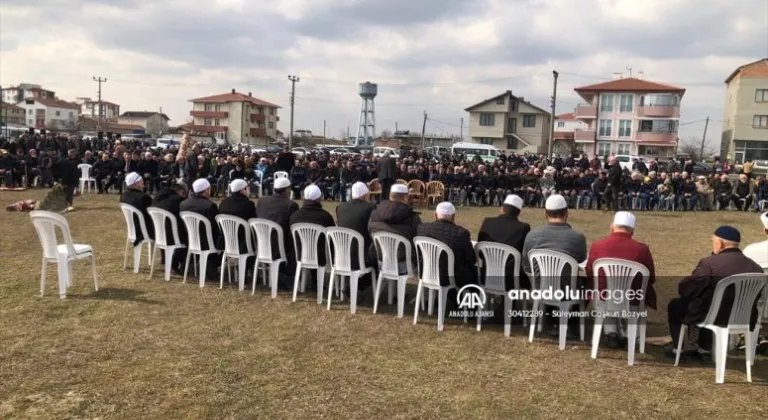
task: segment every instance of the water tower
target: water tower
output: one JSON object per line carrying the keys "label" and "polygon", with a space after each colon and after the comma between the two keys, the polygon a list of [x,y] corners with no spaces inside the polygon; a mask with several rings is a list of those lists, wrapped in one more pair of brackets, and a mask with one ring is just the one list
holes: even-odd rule
{"label": "water tower", "polygon": [[377,94],[377,85],[369,82],[359,83],[359,95],[362,99],[358,130],[356,140],[356,146],[360,146],[373,145],[376,136],[375,129],[375,111],[374,100]]}

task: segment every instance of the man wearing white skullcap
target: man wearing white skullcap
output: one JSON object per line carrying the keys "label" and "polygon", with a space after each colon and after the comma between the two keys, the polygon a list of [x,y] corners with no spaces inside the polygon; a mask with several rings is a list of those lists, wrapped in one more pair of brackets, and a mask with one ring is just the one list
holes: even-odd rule
{"label": "man wearing white skullcap", "polygon": [[[478,283],[476,260],[476,256],[469,231],[454,223],[456,210],[453,204],[449,202],[442,202],[437,205],[435,212],[435,222],[420,224],[417,229],[417,236],[423,236],[437,240],[445,244],[454,252],[454,279],[456,286],[460,288],[465,285]],[[440,267],[440,284],[446,286],[451,284],[446,268]]]}
{"label": "man wearing white skullcap", "polygon": [[[646,308],[657,309],[655,287],[655,267],[651,252],[647,245],[632,238],[637,223],[635,215],[626,211],[620,211],[614,214],[613,222],[610,226],[610,236],[594,242],[590,248],[586,268],[587,278],[592,282],[594,277],[593,266],[595,261],[606,258],[612,258],[630,261],[640,264],[647,268],[650,274],[646,290],[641,292],[642,283],[638,277],[633,285],[638,297],[643,296]],[[618,318],[609,317],[604,320],[603,326],[606,337],[606,346],[610,348],[618,348],[623,347],[625,334],[624,326]],[[607,289],[607,283],[604,272],[599,274],[599,283],[597,288],[601,291],[601,298],[593,301],[596,310],[605,310],[603,302],[612,298],[616,299],[615,292]],[[643,299],[637,299],[634,304],[638,306]]]}
{"label": "man wearing white skullcap", "polygon": [[[250,190],[248,184],[245,180],[239,178],[232,181],[229,186],[230,195],[222,201],[219,207],[219,213],[238,217],[246,221],[257,217],[256,207],[253,201],[249,200]],[[247,252],[245,232],[241,234],[239,243],[241,248],[241,252]]]}
{"label": "man wearing white skullcap", "polygon": [[[389,200],[382,200],[371,214],[368,229],[371,234],[382,231],[397,234],[402,236],[411,242],[416,235],[418,226],[422,223],[418,212],[415,212],[409,204],[408,197],[408,190],[405,185],[395,184],[391,186],[389,194]],[[400,264],[399,270],[401,274],[405,274],[407,266],[405,262],[405,250],[398,250],[398,257]],[[377,261],[378,258],[375,247],[372,243],[368,247],[368,257],[367,261]],[[411,254],[414,267],[416,262],[416,253],[414,248]]]}
{"label": "man wearing white skullcap", "polygon": [[[744,250],[743,254],[754,261],[765,269],[768,268],[768,239],[763,241],[748,245]],[[760,221],[765,235],[768,236],[768,212],[767,212],[760,215]]]}
{"label": "man wearing white skullcap", "polygon": [[[215,218],[219,213],[217,205],[210,200],[211,187],[209,181],[204,178],[199,178],[192,183],[192,194],[180,204],[180,211],[196,213],[205,218],[209,221],[211,228],[213,243],[208,243],[208,237],[204,226],[200,224],[201,249],[205,251],[217,248],[217,244],[219,244],[221,233]],[[220,255],[214,254],[210,254],[208,258],[205,272],[205,276],[208,281],[213,281],[218,280],[218,269],[220,262]]]}
{"label": "man wearing white skullcap", "polygon": [[[339,204],[336,208],[336,222],[338,226],[351,229],[361,234],[364,239],[364,249],[368,249],[372,244],[372,238],[368,226],[371,215],[375,208],[375,204],[368,202],[369,194],[369,190],[365,183],[361,182],[357,182],[352,185],[351,190],[352,200]],[[373,263],[367,259],[368,253],[366,251],[366,263]],[[353,262],[358,257],[353,255]],[[355,255],[357,251],[353,249]]]}
{"label": "man wearing white skullcap", "polygon": [[[125,183],[127,187],[121,195],[120,199],[120,203],[127,204],[135,208],[142,214],[145,227],[150,238],[154,240],[154,226],[147,209],[152,205],[152,198],[148,194],[144,193],[144,185],[143,178],[137,172],[132,172],[125,176]],[[136,238],[134,242],[134,247],[144,239],[139,223],[138,216],[134,214],[134,224],[136,227]]]}
{"label": "man wearing white skullcap", "polygon": [[[324,228],[330,227],[336,225],[332,215],[322,207],[322,192],[317,185],[311,184],[305,188],[302,195],[304,200],[302,206],[290,216],[290,226],[292,227],[301,223],[307,223],[320,226]],[[326,265],[325,244],[325,239],[322,234],[317,245],[317,253],[320,266]],[[314,270],[310,270],[312,273],[309,281],[316,280]]]}
{"label": "man wearing white skullcap", "polygon": [[[280,264],[280,271],[278,284],[281,288],[293,290],[293,275],[295,271],[296,261],[293,240],[293,236],[290,231],[290,221],[291,215],[299,209],[298,204],[289,198],[291,182],[286,178],[279,178],[274,180],[273,187],[273,194],[259,198],[256,204],[256,211],[259,217],[276,223],[281,226],[283,233],[283,243],[286,256],[286,264]],[[273,241],[273,258],[277,259],[279,251],[276,241]]]}
{"label": "man wearing white skullcap", "polygon": [[[529,224],[519,220],[519,216],[523,207],[523,199],[517,195],[512,194],[507,195],[500,209],[500,214],[495,217],[489,217],[484,219],[478,235],[478,242],[494,242],[504,244],[512,247],[519,252],[523,252],[523,246],[526,238],[531,229]],[[514,262],[511,258],[507,265],[506,285],[508,290],[513,289],[515,280],[514,271]],[[520,284],[522,288],[527,288],[529,283],[527,277],[521,272]]]}

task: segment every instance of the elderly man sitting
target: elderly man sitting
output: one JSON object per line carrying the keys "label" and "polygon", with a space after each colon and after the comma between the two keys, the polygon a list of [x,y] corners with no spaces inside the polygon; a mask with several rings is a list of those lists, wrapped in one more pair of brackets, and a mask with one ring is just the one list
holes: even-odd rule
{"label": "elderly man sitting", "polygon": [[[460,288],[467,284],[478,284],[478,275],[476,265],[476,255],[471,240],[470,232],[466,229],[455,224],[456,208],[449,202],[441,202],[435,210],[435,222],[420,224],[417,229],[417,235],[435,239],[447,245],[454,252],[454,278],[456,286]],[[450,281],[447,270],[447,265],[440,264],[440,284],[447,286]]]}

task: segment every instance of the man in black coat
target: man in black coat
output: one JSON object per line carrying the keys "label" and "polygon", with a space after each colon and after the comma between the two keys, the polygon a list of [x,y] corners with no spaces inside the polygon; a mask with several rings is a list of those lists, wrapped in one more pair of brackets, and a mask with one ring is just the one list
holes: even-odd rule
{"label": "man in black coat", "polygon": [[[186,228],[180,216],[180,205],[187,195],[186,184],[175,183],[163,188],[157,193],[152,202],[152,206],[169,212],[175,217],[180,244],[187,244],[187,235]],[[173,272],[180,275],[183,274],[183,266],[187,252],[187,248],[177,248],[174,252],[171,263]],[[176,245],[171,223],[166,223],[165,228],[167,245]],[[161,262],[165,265],[165,253],[161,252]]]}
{"label": "man in black coat", "polygon": [[[415,212],[408,203],[408,190],[405,185],[397,184],[392,186],[389,196],[389,200],[380,202],[372,213],[368,226],[368,230],[372,234],[379,231],[394,233],[405,237],[410,243],[416,235],[418,226],[422,223],[418,212]],[[377,261],[377,256],[375,248],[372,243],[368,249],[369,261]],[[415,249],[412,249],[412,261],[415,267],[416,258]],[[400,261],[405,261],[405,254],[404,251],[398,255]],[[405,268],[403,265],[402,273]]]}
{"label": "man in black coat", "polygon": [[[476,255],[471,240],[469,230],[455,224],[454,220],[456,211],[454,206],[449,202],[443,202],[437,205],[435,213],[436,221],[419,225],[417,231],[417,236],[424,236],[442,242],[452,250],[454,255],[454,282],[459,289],[468,284],[478,284]],[[440,258],[440,284],[447,287],[450,283],[447,263],[444,256]]]}
{"label": "man in black coat", "polygon": [[[499,216],[485,218],[481,226],[478,236],[478,242],[486,241],[500,243],[510,246],[518,251],[522,254],[524,243],[527,235],[531,230],[530,225],[518,219],[520,213],[523,205],[523,199],[516,195],[508,195],[504,201]],[[514,258],[510,258],[507,263],[505,280],[507,290],[514,289]],[[529,283],[525,274],[521,269],[520,278],[520,288],[529,289]]]}
{"label": "man in black coat", "polygon": [[[336,208],[336,218],[338,226],[351,229],[361,234],[364,239],[364,252],[366,252],[364,258],[367,264],[372,264],[376,260],[371,260],[366,250],[370,249],[373,243],[370,231],[368,229],[369,220],[376,206],[368,201],[369,195],[369,191],[364,182],[358,182],[353,184],[351,190],[352,200],[339,204]],[[356,249],[353,249],[352,259],[355,263],[358,259],[356,253]]]}
{"label": "man in black coat", "polygon": [[[282,265],[283,269],[279,283],[284,287],[292,288],[296,261],[295,259],[293,241],[290,232],[290,218],[292,214],[298,210],[298,204],[289,198],[290,188],[290,181],[285,178],[279,178],[274,181],[274,194],[258,199],[256,211],[260,218],[272,221],[278,224],[282,228],[284,245],[287,263]],[[278,259],[279,250],[276,236],[273,236],[272,243],[273,257]]]}
{"label": "man in black coat", "polygon": [[295,162],[295,155],[289,151],[289,150],[286,146],[280,154],[279,153],[276,163],[277,171],[284,171],[290,174],[294,166]]}
{"label": "man in black coat", "polygon": [[[318,225],[324,228],[336,225],[332,215],[326,210],[322,208],[321,199],[322,201],[322,193],[318,186],[314,185],[309,185],[304,190],[303,195],[304,201],[302,207],[290,215],[290,227],[300,223],[306,223]],[[326,240],[323,234],[319,239],[317,252],[319,265],[323,266],[327,264],[326,255]],[[296,246],[301,253],[301,244],[296,242]],[[315,274],[311,274],[309,279],[314,279]],[[301,255],[296,255],[297,258]],[[288,233],[290,236],[290,229]]]}
{"label": "man in black coat", "polygon": [[[201,249],[206,250],[213,249],[218,242],[221,234],[217,223],[215,217],[219,214],[217,205],[210,200],[210,184],[206,178],[202,178],[195,180],[192,184],[192,188],[193,194],[180,204],[180,211],[196,213],[207,219],[210,223],[213,243],[209,243],[205,227],[201,224],[199,232]],[[207,263],[206,274],[206,278],[212,281],[218,279],[218,267],[220,260],[220,255],[210,254]]]}
{"label": "man in black coat", "polygon": [[390,190],[396,179],[396,161],[387,153],[377,161],[376,171],[382,188],[382,192],[381,196],[383,201],[387,200],[389,197]]}
{"label": "man in black coat", "polygon": [[136,233],[136,237],[133,246],[135,246],[145,239],[141,227],[141,221],[144,225],[151,240],[154,239],[154,226],[147,210],[152,202],[152,198],[143,191],[144,187],[144,182],[142,176],[135,172],[131,172],[126,176],[125,181],[127,187],[120,197],[120,203],[128,204],[132,206],[142,213],[142,221],[135,215],[133,216]]}
{"label": "man in black coat", "polygon": [[[235,216],[240,218],[247,222],[250,219],[257,217],[256,206],[249,198],[250,190],[247,182],[242,179],[235,179],[229,184],[230,195],[221,202],[218,209],[220,214]],[[241,253],[247,253],[246,233],[241,228],[237,235]],[[220,239],[220,244],[219,248],[224,249],[224,239],[222,235]]]}
{"label": "man in black coat", "polygon": [[[741,236],[738,230],[730,226],[721,226],[715,231],[712,239],[713,249],[712,255],[700,260],[693,273],[679,282],[679,297],[674,299],[668,304],[668,323],[673,346],[665,351],[666,357],[675,357],[681,327],[683,324],[691,326],[704,321],[711,305],[716,287],[719,281],[735,274],[752,273],[763,273],[762,267],[744,255],[739,248]],[[727,326],[734,300],[735,290],[731,287],[725,290],[717,316],[714,324],[723,327]],[[708,351],[713,348],[713,336],[711,330],[699,329],[698,352],[691,354],[707,360],[710,356]],[[757,308],[753,306],[749,329],[753,329],[758,318]]]}
{"label": "man in black coat", "polygon": [[78,185],[81,173],[78,167],[79,163],[76,150],[70,149],[67,157],[59,159],[53,168],[53,173],[54,179],[58,180],[63,185],[66,196],[66,200],[69,205],[68,211],[74,210],[73,204],[74,192]]}
{"label": "man in black coat", "polygon": [[606,167],[608,172],[607,185],[603,195],[606,207],[603,209],[606,211],[610,208],[615,212],[619,211],[619,194],[622,189],[622,169],[615,156],[611,156],[608,160]]}

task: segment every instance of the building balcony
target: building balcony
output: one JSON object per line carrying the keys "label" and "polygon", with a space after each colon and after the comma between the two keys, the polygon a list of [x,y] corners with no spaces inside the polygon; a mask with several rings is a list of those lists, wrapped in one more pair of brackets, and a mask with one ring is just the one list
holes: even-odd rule
{"label": "building balcony", "polygon": [[574,140],[578,143],[593,143],[595,140],[596,132],[593,130],[575,130],[573,134]]}
{"label": "building balcony", "polygon": [[262,128],[251,128],[250,131],[250,135],[253,137],[265,137],[266,135],[266,129]]}
{"label": "building balcony", "polygon": [[597,109],[596,105],[580,104],[575,108],[575,114],[576,118],[596,118],[597,114]]}
{"label": "building balcony", "polygon": [[666,145],[673,145],[677,142],[678,134],[677,132],[638,132],[635,137],[638,142],[642,143],[646,143]]}
{"label": "building balcony", "polygon": [[227,132],[228,130],[227,126],[218,126],[196,125],[190,125],[189,128],[192,132],[204,133],[208,133]]}
{"label": "building balcony", "polygon": [[190,111],[190,115],[195,118],[216,118],[221,119],[228,118],[228,112],[208,111]]}
{"label": "building balcony", "polygon": [[680,108],[676,106],[639,106],[637,109],[637,117],[652,117],[675,118],[679,118],[680,114]]}
{"label": "building balcony", "polygon": [[265,120],[265,116],[263,114],[257,113],[251,113],[250,116],[250,120],[252,123],[255,122],[262,122]]}
{"label": "building balcony", "polygon": [[554,134],[554,140],[574,140],[574,132],[566,131],[555,131]]}

